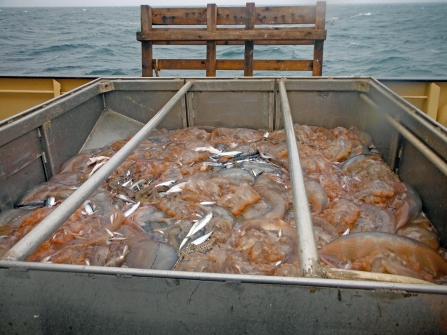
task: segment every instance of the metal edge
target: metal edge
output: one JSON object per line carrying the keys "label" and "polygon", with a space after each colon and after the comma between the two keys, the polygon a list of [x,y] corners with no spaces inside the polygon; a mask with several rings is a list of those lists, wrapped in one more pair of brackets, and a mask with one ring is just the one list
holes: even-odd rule
{"label": "metal edge", "polygon": [[59,272],[82,273],[94,275],[132,276],[141,277],[163,278],[223,282],[223,281],[266,284],[283,285],[297,285],[302,286],[355,289],[389,291],[400,293],[419,293],[440,294],[447,295],[447,286],[437,285],[404,284],[396,283],[368,281],[346,280],[321,278],[301,277],[289,277],[231,274],[187,272],[168,270],[139,269],[93,266],[87,266],[63,264],[56,264],[13,261],[0,261],[0,269],[10,270],[31,271],[44,271]]}

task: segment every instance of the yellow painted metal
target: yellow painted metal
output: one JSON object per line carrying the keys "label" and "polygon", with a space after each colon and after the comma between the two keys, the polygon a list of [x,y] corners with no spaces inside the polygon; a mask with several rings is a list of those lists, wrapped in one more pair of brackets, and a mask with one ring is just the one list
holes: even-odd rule
{"label": "yellow painted metal", "polygon": [[87,83],[95,78],[55,78],[21,77],[4,77],[0,79],[0,121],[33,107]]}
{"label": "yellow painted metal", "polygon": [[423,106],[424,111],[432,118],[437,121],[437,117],[439,105],[440,87],[434,83],[433,82],[428,85],[427,92],[427,98]]}
{"label": "yellow painted metal", "polygon": [[438,122],[447,127],[447,104],[446,104],[438,110],[438,114],[437,118]]}
{"label": "yellow painted metal", "polygon": [[428,115],[432,118],[447,127],[447,82],[438,82],[434,81],[432,82],[424,80],[418,81],[409,81],[396,79],[382,82],[386,86]]}

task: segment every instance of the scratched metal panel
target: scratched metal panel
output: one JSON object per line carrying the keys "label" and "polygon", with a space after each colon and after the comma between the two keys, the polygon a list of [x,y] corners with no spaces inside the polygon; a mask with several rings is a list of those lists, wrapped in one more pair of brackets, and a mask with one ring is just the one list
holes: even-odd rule
{"label": "scratched metal panel", "polygon": [[67,160],[79,153],[79,152],[95,125],[103,109],[102,97],[98,95],[85,102],[46,123],[44,128],[50,159],[56,173],[58,173],[62,164]]}
{"label": "scratched metal panel", "polygon": [[354,125],[364,126],[364,115],[357,112],[360,103],[357,92],[332,92],[326,91],[322,92],[318,91],[288,91],[288,97],[294,123],[310,125],[317,125],[332,128],[339,126],[348,127]]}
{"label": "scratched metal panel", "polygon": [[4,175],[7,177],[21,169],[33,161],[42,154],[42,147],[38,131],[35,129],[0,147],[0,151],[1,163]]}
{"label": "scratched metal panel", "polygon": [[121,140],[134,135],[145,125],[119,113],[116,113],[110,110],[105,110],[101,115],[92,131],[90,132],[89,136],[81,150],[82,151],[96,148],[100,148],[105,146],[110,145],[116,141]]}
{"label": "scratched metal panel", "polygon": [[447,196],[447,177],[444,175],[432,164],[412,145],[407,141],[402,140],[402,156],[399,163],[399,177],[404,181],[410,183],[422,198],[423,206],[423,210],[434,226],[441,239],[441,245],[446,246],[447,242],[447,224],[446,226],[447,210],[446,202]]}
{"label": "scratched metal panel", "polygon": [[19,137],[0,147],[0,179],[1,183],[0,198],[0,209],[4,210],[10,208],[20,200],[25,191],[34,186],[36,182],[40,183],[46,180],[46,175],[41,157],[43,151],[37,128]]}
{"label": "scratched metal panel", "polygon": [[[168,102],[183,85],[183,82],[176,82],[174,87],[171,86],[170,90],[159,90],[157,85],[144,86],[140,82],[137,86],[138,90],[129,91],[127,90],[114,90],[105,94],[105,98],[106,108],[122,114],[139,122],[145,124]],[[161,122],[158,127],[171,129],[182,128],[186,126],[186,105],[184,99],[181,99]],[[162,87],[166,87],[166,83],[162,83]],[[134,87],[136,84],[132,82]]]}
{"label": "scratched metal panel", "polygon": [[247,127],[257,129],[271,129],[271,116],[274,110],[271,101],[273,96],[267,91],[259,92],[241,91],[225,91],[221,92],[207,91],[201,92],[192,92],[188,93],[188,106],[189,124],[197,126],[204,125],[219,127]]}
{"label": "scratched metal panel", "polygon": [[3,334],[106,334],[228,334],[286,334],[293,333],[316,334],[357,334],[361,333],[392,334],[439,334],[447,331],[445,312],[447,305],[447,296],[391,290],[351,289],[333,287],[269,284],[234,281],[216,281],[96,274],[88,274],[1,268],[0,273],[0,328]]}
{"label": "scratched metal panel", "polygon": [[19,202],[29,189],[46,181],[46,177],[43,164],[42,157],[38,157],[33,161],[5,179],[1,178],[1,189],[0,194],[7,191],[7,199],[0,195],[0,209],[5,210],[11,208]]}

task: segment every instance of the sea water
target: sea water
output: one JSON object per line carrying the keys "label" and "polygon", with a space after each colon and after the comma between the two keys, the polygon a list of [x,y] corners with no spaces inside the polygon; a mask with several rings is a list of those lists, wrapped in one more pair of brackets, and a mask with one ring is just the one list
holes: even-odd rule
{"label": "sea water", "polygon": [[[136,32],[140,30],[140,7],[80,7],[24,8],[0,7],[0,76],[141,76],[141,44],[136,39]],[[327,39],[324,44],[323,76],[374,76],[379,78],[394,77],[406,78],[447,77],[447,3],[421,3],[417,4],[370,4],[328,5],[326,19]],[[255,46],[254,59],[313,59],[313,46]],[[206,58],[206,46],[154,46],[154,58]],[[218,59],[243,59],[244,46],[217,46]],[[172,71],[162,70],[159,76],[203,76],[205,71]],[[303,75],[310,76],[311,72],[255,71],[255,75]],[[218,71],[217,76],[243,75],[243,71]]]}

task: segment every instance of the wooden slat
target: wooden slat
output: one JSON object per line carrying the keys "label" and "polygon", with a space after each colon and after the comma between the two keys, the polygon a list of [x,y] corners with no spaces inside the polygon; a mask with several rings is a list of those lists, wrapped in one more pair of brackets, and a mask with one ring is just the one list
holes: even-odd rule
{"label": "wooden slat", "polygon": [[202,7],[200,8],[153,8],[152,17],[153,25],[206,25],[206,14],[207,8]]}
{"label": "wooden slat", "polygon": [[[301,40],[297,39],[295,40],[276,40],[272,41],[268,40],[260,40],[256,41],[256,45],[310,45],[314,45],[314,40]],[[154,41],[152,45],[206,45],[206,41]],[[245,45],[245,41],[216,41],[216,45]]]}
{"label": "wooden slat", "polygon": [[[253,62],[254,44],[254,40],[246,40],[245,43],[244,62],[245,60],[244,69],[244,76],[253,76]],[[245,29],[250,30],[254,29],[255,15],[255,3],[246,3],[246,17],[247,19]]]}
{"label": "wooden slat", "polygon": [[271,7],[256,7],[256,18],[255,25],[268,24],[315,24],[315,6],[275,6]]}
{"label": "wooden slat", "polygon": [[[142,77],[152,77],[152,41],[142,41]],[[141,28],[142,32],[147,33],[152,29],[152,14],[151,7],[147,5],[141,5]]]}
{"label": "wooden slat", "polygon": [[[216,41],[207,41],[207,46],[206,77],[212,77],[216,76]],[[216,26],[217,8],[216,4],[207,4],[207,32],[214,33],[216,30]]]}
{"label": "wooden slat", "polygon": [[[253,60],[253,67],[255,71],[263,70],[286,71],[312,71],[312,60]],[[206,60],[202,59],[158,59],[158,67],[162,70],[206,70]],[[227,59],[216,59],[216,70],[244,70],[245,66],[245,61],[242,59],[231,60]],[[156,60],[153,60],[154,67]]]}
{"label": "wooden slat", "polygon": [[137,33],[137,40],[142,41],[202,41],[213,40],[220,41],[271,40],[295,40],[299,39],[310,40],[322,40],[326,39],[326,30],[316,30],[312,28],[303,28],[299,29],[283,28],[244,30],[235,28],[221,29],[211,32],[201,29],[180,29],[182,28],[170,29],[160,28],[147,32],[142,31]]}
{"label": "wooden slat", "polygon": [[[323,58],[323,48],[324,40],[319,40],[315,41],[314,50],[313,76],[322,76]],[[318,1],[316,7],[316,14],[315,29],[325,30],[325,23],[326,3],[322,1]]]}
{"label": "wooden slat", "polygon": [[[270,24],[315,24],[315,6],[267,6],[265,7],[257,7],[255,10],[255,25]],[[206,25],[206,8],[153,8],[153,25]],[[244,7],[219,7],[217,10],[217,25],[245,25],[247,19]]]}

